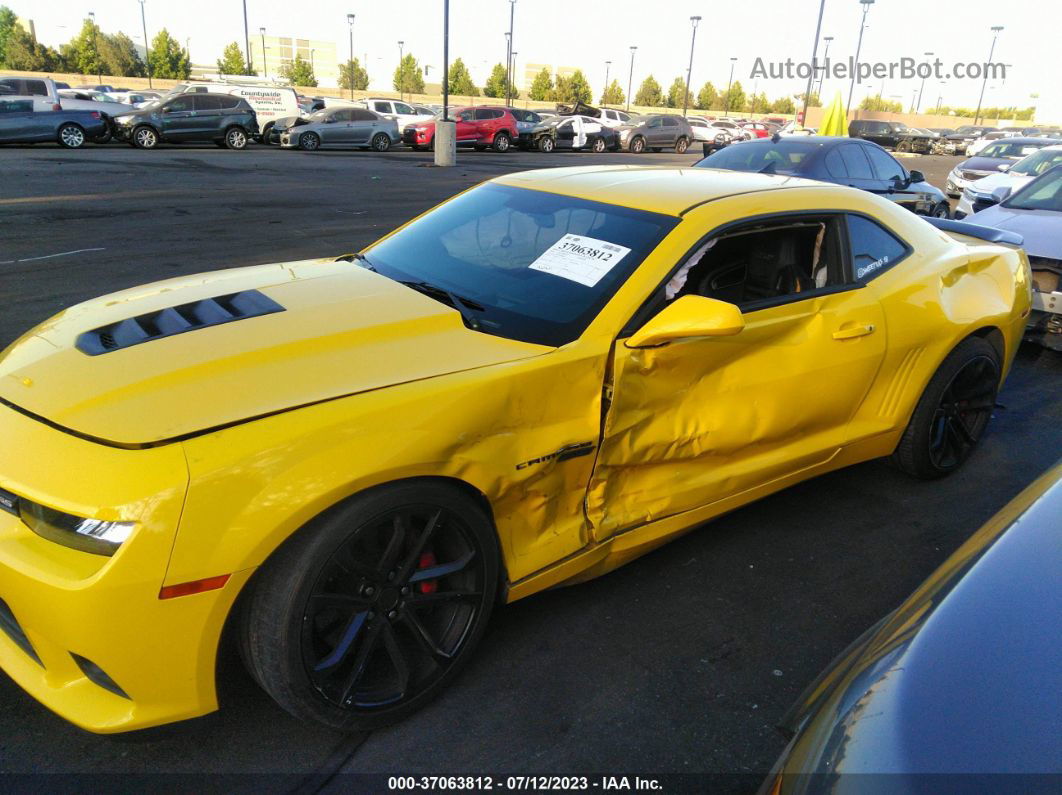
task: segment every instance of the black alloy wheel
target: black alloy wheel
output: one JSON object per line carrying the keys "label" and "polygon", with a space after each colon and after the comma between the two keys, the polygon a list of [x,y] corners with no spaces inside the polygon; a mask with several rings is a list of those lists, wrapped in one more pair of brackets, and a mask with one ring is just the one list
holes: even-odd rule
{"label": "black alloy wheel", "polygon": [[255,584],[244,623],[244,655],[253,674],[276,700],[295,715],[343,730],[367,729],[397,721],[424,705],[455,675],[484,631],[497,592],[499,563],[494,528],[479,506],[463,494],[434,484],[423,487],[401,486],[376,490],[332,511],[316,530],[304,532],[267,564],[262,579]]}

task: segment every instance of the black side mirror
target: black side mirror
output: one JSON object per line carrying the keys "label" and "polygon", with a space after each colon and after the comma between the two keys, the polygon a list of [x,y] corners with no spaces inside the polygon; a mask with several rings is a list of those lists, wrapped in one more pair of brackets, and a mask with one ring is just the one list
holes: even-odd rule
{"label": "black side mirror", "polygon": [[919,183],[926,181],[925,175],[920,171],[916,170],[909,171],[908,184]]}

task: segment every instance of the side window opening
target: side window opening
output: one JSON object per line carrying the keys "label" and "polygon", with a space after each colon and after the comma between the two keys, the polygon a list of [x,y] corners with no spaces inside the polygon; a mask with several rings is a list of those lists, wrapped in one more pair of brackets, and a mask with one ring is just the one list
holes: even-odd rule
{"label": "side window opening", "polygon": [[669,300],[689,294],[705,296],[737,305],[746,311],[758,308],[760,304],[847,283],[841,218],[828,216],[766,221],[733,229],[707,241],[689,257],[665,288],[665,299]]}

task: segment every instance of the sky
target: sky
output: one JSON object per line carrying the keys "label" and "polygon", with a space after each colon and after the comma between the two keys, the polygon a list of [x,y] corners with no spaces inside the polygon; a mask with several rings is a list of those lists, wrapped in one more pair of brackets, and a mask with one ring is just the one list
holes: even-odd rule
{"label": "sky", "polygon": [[[765,91],[771,99],[804,90],[804,79],[754,79],[750,73],[758,57],[767,62],[810,61],[820,0],[754,0],[737,4],[698,0],[614,0],[580,3],[563,0],[516,0],[514,36],[518,75],[526,62],[582,67],[598,97],[610,62],[609,79],[618,78],[626,92],[631,45],[637,45],[633,71],[634,91],[649,73],[666,89],[676,76],[685,76],[690,52],[691,14],[703,16],[697,31],[692,80],[694,92],[708,79],[725,91],[732,57],[736,57],[734,77],[746,90]],[[1004,25],[992,60],[1010,65],[1006,79],[989,80],[984,105],[1038,105],[1040,120],[1062,122],[1062,91],[1058,82],[1057,19],[1040,0],[968,0],[950,5],[919,0],[876,0],[867,13],[860,62],[888,62],[932,51],[946,63],[986,60],[992,40],[991,26]],[[253,34],[263,25],[270,34],[336,41],[340,60],[348,54],[346,13],[355,13],[354,50],[360,60],[367,54],[372,89],[390,89],[390,76],[398,62],[398,39],[405,40],[405,51],[431,67],[430,82],[442,66],[442,0],[405,0],[389,3],[321,0],[303,5],[247,0],[248,23]],[[230,41],[244,42],[241,0],[145,0],[149,38],[164,26],[182,43],[188,39],[193,63],[212,63]],[[141,43],[140,4],[135,0],[0,0],[22,17],[33,19],[40,40],[55,47],[71,38],[90,9],[105,32],[123,31]],[[493,64],[504,60],[510,8],[509,0],[450,0],[450,58],[461,57],[482,86]],[[863,9],[858,0],[825,0],[822,36],[831,35],[830,60],[854,57]],[[976,106],[981,79],[950,79],[943,85],[927,79],[921,108],[935,106],[939,95],[945,105]],[[922,81],[885,80],[883,95],[909,106]],[[827,79],[822,93],[826,102],[839,90],[847,100],[849,80]],[[853,105],[883,89],[879,79],[855,87]]]}

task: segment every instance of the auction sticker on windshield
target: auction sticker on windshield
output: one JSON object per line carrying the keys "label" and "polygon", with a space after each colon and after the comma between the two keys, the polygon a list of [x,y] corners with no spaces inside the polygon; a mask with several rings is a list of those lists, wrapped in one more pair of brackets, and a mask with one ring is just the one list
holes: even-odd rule
{"label": "auction sticker on windshield", "polygon": [[574,234],[566,234],[538,257],[529,267],[533,269],[552,274],[581,284],[588,287],[593,287],[616,265],[630,252],[628,248],[593,238]]}

